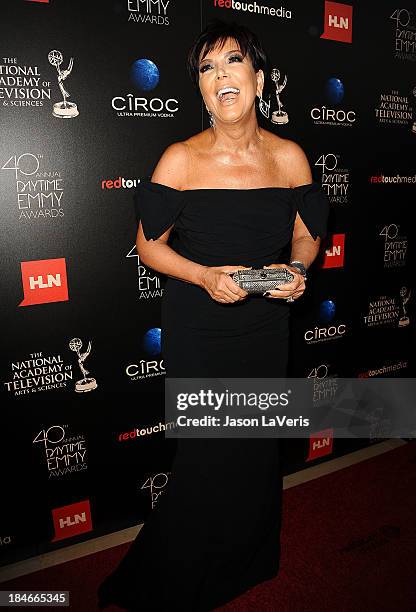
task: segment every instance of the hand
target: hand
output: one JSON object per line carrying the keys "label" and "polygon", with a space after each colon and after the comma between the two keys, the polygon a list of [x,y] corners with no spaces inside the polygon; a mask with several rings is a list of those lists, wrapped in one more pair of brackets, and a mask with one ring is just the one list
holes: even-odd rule
{"label": "hand", "polygon": [[252,269],[244,266],[219,266],[217,267],[206,267],[201,276],[200,282],[200,286],[205,289],[214,300],[221,303],[232,303],[240,301],[246,298],[248,294],[245,290],[241,289],[232,279],[229,274],[239,270]]}
{"label": "hand", "polygon": [[294,279],[289,283],[279,285],[279,288],[274,290],[270,290],[264,294],[265,297],[286,299],[290,297],[297,299],[303,294],[306,288],[305,280],[302,274],[300,274],[299,270],[286,264],[272,264],[269,266],[263,266],[263,268],[286,268],[294,275]]}

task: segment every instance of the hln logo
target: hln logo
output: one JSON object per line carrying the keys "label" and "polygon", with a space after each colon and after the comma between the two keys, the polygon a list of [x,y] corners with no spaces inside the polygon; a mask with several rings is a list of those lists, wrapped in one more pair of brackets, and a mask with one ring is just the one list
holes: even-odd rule
{"label": "hln logo", "polygon": [[65,258],[40,260],[21,262],[21,270],[24,299],[18,306],[24,306],[54,302],[65,301],[69,301],[68,293],[66,263]]}
{"label": "hln logo", "polygon": [[330,28],[331,27],[339,28],[348,29],[349,25],[349,19],[347,18],[340,17],[339,20],[337,15],[329,15],[328,20]]}
{"label": "hln logo", "polygon": [[324,438],[326,439],[321,439],[313,442],[312,447],[313,450],[318,450],[323,449],[328,446],[330,445],[330,439],[328,438]]}
{"label": "hln logo", "polygon": [[333,438],[334,432],[333,428],[329,428],[311,435],[309,441],[309,453],[306,461],[310,461],[315,459],[333,453]]}
{"label": "hln logo", "polygon": [[78,535],[92,530],[92,523],[89,499],[79,502],[58,508],[52,510],[53,521],[55,530],[55,536],[52,541],[53,542]]}
{"label": "hln logo", "polygon": [[83,514],[75,514],[73,517],[69,516],[65,517],[67,518],[60,518],[59,521],[59,526],[62,528],[76,525],[79,523],[85,523],[87,522],[87,518],[85,512],[81,513]]}
{"label": "hln logo", "polygon": [[330,240],[329,244],[325,250],[324,256],[322,264],[322,268],[332,268],[343,267],[344,263],[345,241],[345,234],[334,234],[328,239]]}
{"label": "hln logo", "polygon": [[352,20],[353,8],[351,5],[335,2],[325,1],[324,31],[320,38],[347,43],[352,43]]}
{"label": "hln logo", "polygon": [[341,246],[337,246],[333,245],[331,249],[326,249],[325,253],[328,257],[336,255],[341,255]]}
{"label": "hln logo", "polygon": [[46,282],[44,282],[42,277],[38,276],[37,278],[33,277],[29,277],[30,289],[43,288],[48,288],[54,286],[61,287],[61,276],[59,273],[55,275],[48,274],[47,277]]}

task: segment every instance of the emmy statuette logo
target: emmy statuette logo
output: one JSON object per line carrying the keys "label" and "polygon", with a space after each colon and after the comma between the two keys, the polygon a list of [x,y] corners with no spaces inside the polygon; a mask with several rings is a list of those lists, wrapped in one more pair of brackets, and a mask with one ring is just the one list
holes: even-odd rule
{"label": "emmy statuette logo", "polygon": [[409,317],[407,313],[406,305],[410,298],[411,290],[403,286],[400,291],[401,305],[402,314],[399,319],[398,323],[399,327],[403,327],[409,325]]}
{"label": "emmy statuette logo", "polygon": [[[283,110],[283,105],[280,99],[280,95],[287,83],[287,76],[286,74],[283,81],[280,85],[280,72],[277,68],[273,68],[271,72],[271,80],[274,82],[276,90],[277,110],[273,111],[271,118],[271,122],[275,124],[282,125],[287,124],[289,120],[287,112]],[[268,103],[260,96],[259,105],[259,109],[266,118],[270,118],[270,108],[271,104],[270,99],[270,93]]]}
{"label": "emmy statuette logo", "polygon": [[63,56],[61,52],[56,50],[49,51],[48,58],[50,64],[56,67],[58,75],[58,84],[63,96],[63,101],[55,103],[53,106],[53,116],[60,118],[73,118],[79,115],[77,104],[73,102],[67,102],[70,95],[63,85],[63,81],[71,74],[73,65],[73,58],[70,58],[69,64],[67,70],[61,70],[60,66],[63,62]]}
{"label": "emmy statuette logo", "polygon": [[76,353],[78,357],[78,362],[83,378],[77,381],[75,385],[75,391],[79,393],[91,391],[97,388],[97,383],[95,378],[87,377],[89,371],[84,367],[84,363],[91,351],[91,340],[88,344],[87,350],[82,353],[80,351],[82,347],[82,343],[81,339],[77,338],[73,338],[69,343],[69,349]]}

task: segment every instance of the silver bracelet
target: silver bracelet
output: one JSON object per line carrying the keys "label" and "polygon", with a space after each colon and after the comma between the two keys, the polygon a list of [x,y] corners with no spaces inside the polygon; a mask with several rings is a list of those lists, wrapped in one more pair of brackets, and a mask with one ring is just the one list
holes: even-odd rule
{"label": "silver bracelet", "polygon": [[304,264],[300,261],[296,260],[292,260],[289,265],[298,269],[300,273],[304,278],[305,281],[307,278],[306,272],[306,268]]}

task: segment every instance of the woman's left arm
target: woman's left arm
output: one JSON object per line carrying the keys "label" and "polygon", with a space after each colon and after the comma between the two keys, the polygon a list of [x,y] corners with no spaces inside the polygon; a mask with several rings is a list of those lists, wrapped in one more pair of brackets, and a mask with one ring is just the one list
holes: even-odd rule
{"label": "woman's left arm", "polygon": [[[291,249],[290,262],[300,262],[307,270],[317,256],[319,252],[321,240],[319,236],[315,239],[313,238],[297,211],[295,220],[291,243]],[[288,140],[285,144],[285,153],[283,157],[286,173],[292,188],[312,183],[312,175],[309,163],[307,158],[301,147],[292,141]],[[271,291],[267,297],[288,299],[290,300],[298,298],[303,294],[306,288],[305,279],[300,272],[298,268],[283,264],[274,264],[266,267],[287,267],[295,276],[294,280],[290,283],[281,286],[280,290]],[[282,156],[280,156],[280,166],[282,166]]]}
{"label": "woman's left arm", "polygon": [[315,240],[311,235],[306,226],[300,217],[299,213],[297,212],[292,236],[290,262],[295,261],[300,261],[304,265],[306,269],[313,263],[319,252],[321,240],[319,235]]}
{"label": "woman's left arm", "polygon": [[[304,265],[306,269],[313,263],[318,254],[321,240],[319,236],[314,239],[297,211],[296,215],[292,237],[290,262],[295,261],[300,261]],[[312,183],[312,174],[309,162],[302,148],[296,143],[292,141],[287,141],[285,146],[286,152],[285,158],[286,162],[287,174],[292,187],[296,187]]]}

